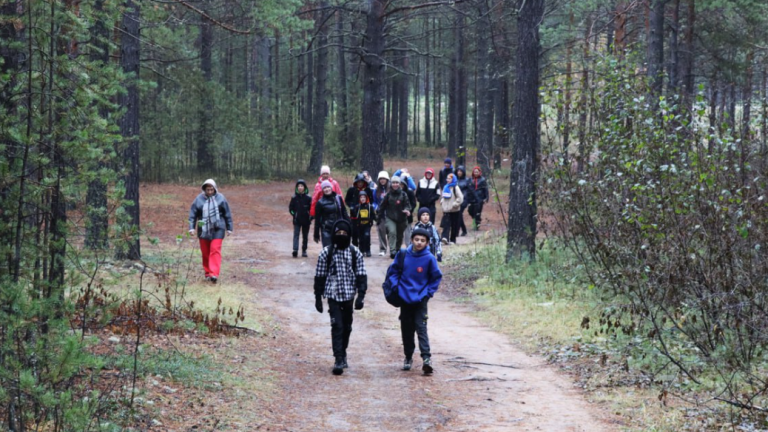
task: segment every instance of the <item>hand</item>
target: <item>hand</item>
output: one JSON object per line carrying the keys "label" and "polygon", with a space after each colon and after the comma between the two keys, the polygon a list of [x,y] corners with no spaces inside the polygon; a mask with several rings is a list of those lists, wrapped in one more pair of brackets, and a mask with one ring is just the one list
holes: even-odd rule
{"label": "hand", "polygon": [[322,297],[318,295],[316,295],[315,298],[315,307],[317,311],[317,312],[322,313],[323,311],[323,306]]}
{"label": "hand", "polygon": [[190,236],[195,236],[196,234],[196,230],[194,229],[190,229],[188,232]]}
{"label": "hand", "polygon": [[412,213],[408,210],[403,210],[403,213],[407,214],[406,215],[406,216],[410,216],[411,214]]}
{"label": "hand", "polygon": [[354,308],[355,310],[359,310],[363,309],[364,305],[364,296],[360,295],[358,295],[355,302]]}
{"label": "hand", "polygon": [[226,236],[230,236],[234,233],[232,232],[234,231],[228,230],[226,234],[228,235]]}

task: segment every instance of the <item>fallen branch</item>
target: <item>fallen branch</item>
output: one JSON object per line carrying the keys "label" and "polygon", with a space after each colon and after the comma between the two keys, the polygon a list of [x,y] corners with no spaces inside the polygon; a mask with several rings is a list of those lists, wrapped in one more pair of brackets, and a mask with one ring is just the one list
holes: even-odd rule
{"label": "fallen branch", "polygon": [[450,362],[469,364],[484,365],[488,366],[501,367],[507,368],[518,369],[519,369],[519,367],[512,365],[497,364],[491,363],[481,362],[477,362],[462,360],[457,360],[452,359],[447,361]]}

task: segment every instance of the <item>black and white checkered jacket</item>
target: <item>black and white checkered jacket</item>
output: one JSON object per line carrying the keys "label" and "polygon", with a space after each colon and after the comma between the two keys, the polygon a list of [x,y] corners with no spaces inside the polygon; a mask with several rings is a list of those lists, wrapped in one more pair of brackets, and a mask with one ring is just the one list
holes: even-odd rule
{"label": "black and white checkered jacket", "polygon": [[[318,258],[315,277],[315,295],[320,294],[327,298],[340,302],[353,300],[357,292],[364,296],[367,286],[367,275],[363,255],[358,248],[352,245],[342,250],[337,249],[332,245],[324,247]],[[353,268],[352,253],[356,254],[356,272]],[[329,266],[328,257],[332,250],[332,261]]]}

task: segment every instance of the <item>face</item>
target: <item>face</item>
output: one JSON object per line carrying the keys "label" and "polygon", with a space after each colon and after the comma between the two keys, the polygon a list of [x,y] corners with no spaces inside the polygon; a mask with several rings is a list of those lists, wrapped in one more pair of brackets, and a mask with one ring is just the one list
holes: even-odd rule
{"label": "face", "polygon": [[423,250],[426,248],[427,244],[427,238],[423,236],[419,235],[417,235],[412,238],[413,249],[418,252]]}
{"label": "face", "polygon": [[364,179],[365,177],[366,181],[370,181],[371,179],[371,178],[368,172],[367,171],[363,171]]}
{"label": "face", "polygon": [[362,195],[359,197],[359,201],[362,205],[363,204],[367,203],[367,195]]}
{"label": "face", "polygon": [[398,190],[400,187],[400,183],[398,182],[392,182],[392,186],[391,184],[393,190]]}
{"label": "face", "polygon": [[429,180],[432,179],[433,175],[431,172],[426,172],[425,174],[425,178]]}
{"label": "face", "polygon": [[330,173],[323,173],[322,175],[321,173],[321,178],[324,180],[328,180],[330,177]]}
{"label": "face", "polygon": [[420,218],[420,221],[425,224],[429,222],[430,220],[430,214],[427,212],[426,212],[422,214]]}
{"label": "face", "polygon": [[358,189],[364,189],[366,186],[366,182],[364,181],[359,181],[356,183],[355,184]]}
{"label": "face", "polygon": [[336,231],[335,235],[338,236],[348,236],[348,233],[344,230],[338,230],[340,231]]}
{"label": "face", "polygon": [[479,169],[474,169],[473,172],[473,176],[477,177],[481,176],[479,175],[481,174]]}
{"label": "face", "polygon": [[206,196],[213,196],[215,193],[215,189],[213,186],[209,185],[205,185],[204,191],[205,191]]}
{"label": "face", "polygon": [[444,166],[446,169],[451,167],[451,164],[446,162],[445,164],[444,162]]}
{"label": "face", "polygon": [[383,178],[379,179],[379,184],[382,186],[386,186],[387,182],[388,182],[386,178]]}
{"label": "face", "polygon": [[463,176],[464,176],[465,173],[463,172],[465,171],[459,170],[456,172],[458,176],[459,174]]}
{"label": "face", "polygon": [[449,183],[453,182],[454,178],[454,175],[453,174],[449,174],[446,179],[448,183]]}
{"label": "face", "polygon": [[297,191],[300,193],[304,193],[305,189],[304,185],[303,184],[299,184],[297,187]]}
{"label": "face", "polygon": [[326,195],[330,195],[333,191],[332,187],[328,186],[327,186],[323,188],[323,193]]}

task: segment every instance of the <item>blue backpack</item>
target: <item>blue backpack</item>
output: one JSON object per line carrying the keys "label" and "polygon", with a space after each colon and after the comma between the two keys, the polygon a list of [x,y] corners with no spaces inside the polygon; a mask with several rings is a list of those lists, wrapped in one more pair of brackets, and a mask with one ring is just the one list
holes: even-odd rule
{"label": "blue backpack", "polygon": [[[405,303],[399,294],[399,290],[397,285],[393,286],[389,278],[389,268],[385,276],[385,280],[382,286],[385,298],[388,303],[395,307],[400,307]],[[400,269],[398,280],[402,275],[404,265],[405,253],[398,250],[394,262],[390,265],[390,269],[395,263],[399,263]]]}

